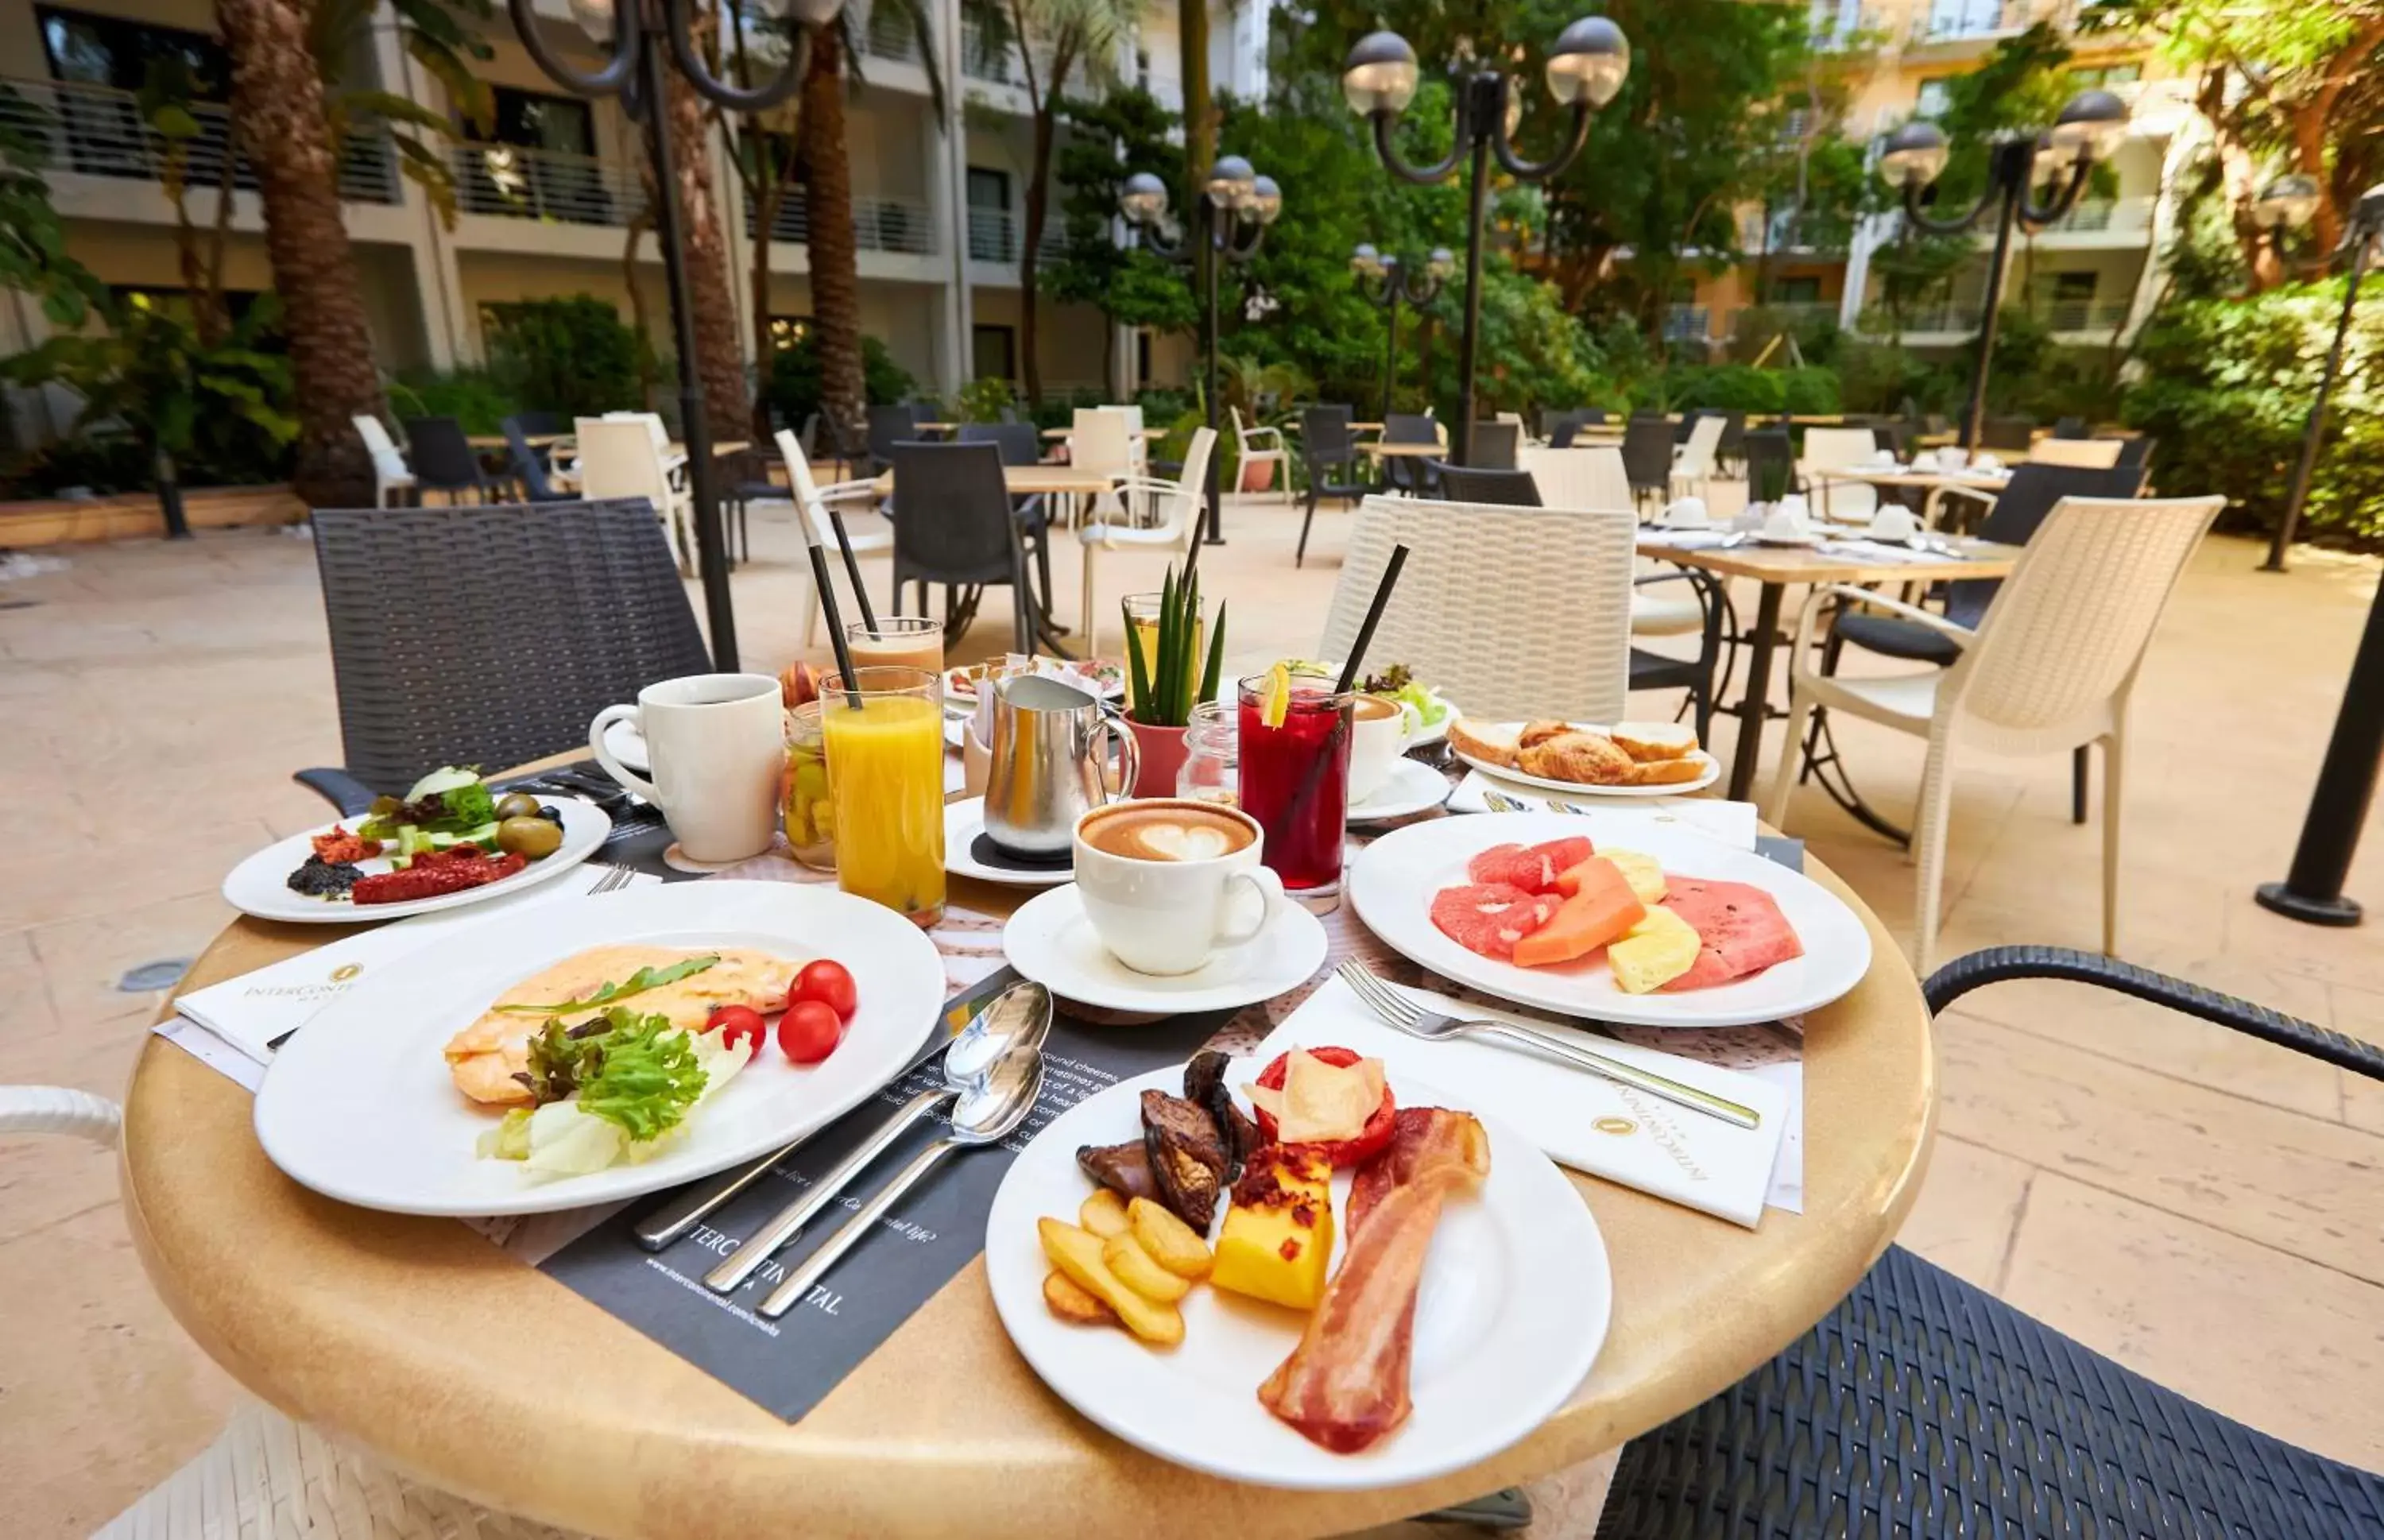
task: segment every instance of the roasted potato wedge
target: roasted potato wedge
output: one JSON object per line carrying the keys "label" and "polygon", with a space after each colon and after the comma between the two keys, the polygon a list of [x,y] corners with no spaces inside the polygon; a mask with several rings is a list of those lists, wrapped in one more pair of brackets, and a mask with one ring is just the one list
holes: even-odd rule
{"label": "roasted potato wedge", "polygon": [[1109,1271],[1123,1283],[1154,1303],[1172,1305],[1189,1292],[1191,1283],[1162,1267],[1128,1234],[1108,1238],[1103,1245],[1102,1259]]}
{"label": "roasted potato wedge", "polygon": [[1158,1265],[1180,1278],[1196,1281],[1208,1277],[1215,1260],[1203,1237],[1172,1211],[1161,1205],[1144,1198],[1135,1198],[1126,1207],[1126,1217],[1136,1243]]}
{"label": "roasted potato wedge", "polygon": [[1080,1227],[1104,1239],[1125,1233],[1128,1228],[1127,1208],[1119,1194],[1107,1188],[1099,1188],[1086,1198],[1080,1208],[1078,1221]]}
{"label": "roasted potato wedge", "polygon": [[1184,1339],[1185,1328],[1181,1313],[1171,1304],[1155,1303],[1119,1280],[1102,1260],[1103,1242],[1099,1236],[1048,1216],[1038,1221],[1038,1239],[1049,1261],[1070,1280],[1099,1298],[1117,1314],[1122,1323],[1137,1338],[1160,1346],[1174,1347]]}
{"label": "roasted potato wedge", "polygon": [[1061,1273],[1056,1271],[1047,1274],[1042,1290],[1047,1306],[1055,1317],[1073,1323],[1091,1325],[1118,1323],[1118,1317],[1105,1303]]}

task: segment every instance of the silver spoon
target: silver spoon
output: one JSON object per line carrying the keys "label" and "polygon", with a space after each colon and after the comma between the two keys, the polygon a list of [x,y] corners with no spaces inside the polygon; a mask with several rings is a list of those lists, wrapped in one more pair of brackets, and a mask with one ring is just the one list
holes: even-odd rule
{"label": "silver spoon", "polygon": [[[944,1049],[944,1087],[918,1094],[872,1133],[843,1162],[784,1208],[732,1254],[705,1275],[706,1285],[725,1294],[741,1285],[763,1262],[788,1243],[835,1196],[914,1122],[950,1098],[981,1083],[988,1071],[1012,1047],[1039,1048],[1049,1030],[1052,1008],[1049,991],[1040,984],[1020,983],[988,1001]],[[798,1139],[691,1202],[657,1213],[639,1228],[638,1238],[648,1250],[659,1252],[805,1142]]]}
{"label": "silver spoon", "polygon": [[950,1152],[998,1143],[1008,1136],[1036,1106],[1045,1071],[1039,1047],[1021,1048],[1001,1060],[985,1084],[962,1094],[953,1110],[947,1134],[925,1149],[801,1263],[760,1305],[760,1314],[773,1320],[784,1314],[856,1244],[875,1231],[896,1203]]}

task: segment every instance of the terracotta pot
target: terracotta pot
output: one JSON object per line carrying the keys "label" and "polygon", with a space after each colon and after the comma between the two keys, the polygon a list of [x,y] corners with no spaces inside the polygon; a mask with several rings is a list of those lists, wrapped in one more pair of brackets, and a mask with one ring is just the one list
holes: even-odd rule
{"label": "terracotta pot", "polygon": [[1242,468],[1240,491],[1253,493],[1268,490],[1272,485],[1276,467],[1275,462],[1266,461],[1245,465]]}
{"label": "terracotta pot", "polygon": [[1186,727],[1146,725],[1128,715],[1124,719],[1135,739],[1138,755],[1138,776],[1129,794],[1136,797],[1174,797],[1178,776],[1186,755]]}

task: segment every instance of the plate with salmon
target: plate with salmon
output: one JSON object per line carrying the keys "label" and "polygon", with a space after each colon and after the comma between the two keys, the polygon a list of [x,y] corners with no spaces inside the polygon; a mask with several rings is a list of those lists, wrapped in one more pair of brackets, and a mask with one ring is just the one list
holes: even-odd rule
{"label": "plate with salmon", "polygon": [[717,879],[554,900],[441,934],[428,952],[368,973],[306,1023],[276,1055],[255,1100],[255,1125],[267,1155],[294,1180],[338,1200],[396,1212],[463,1216],[543,1212],[623,1199],[689,1182],[779,1148],[843,1114],[901,1074],[936,1027],[945,990],[941,959],[925,934],[896,913],[823,886]]}
{"label": "plate with salmon", "polygon": [[1689,830],[1542,812],[1448,818],[1398,829],[1368,846],[1350,865],[1347,889],[1360,919],[1393,949],[1443,977],[1519,1003],[1603,1021],[1653,1026],[1721,1026],[1774,1020],[1822,1007],[1851,990],[1867,973],[1873,951],[1867,925],[1838,896],[1800,873]]}

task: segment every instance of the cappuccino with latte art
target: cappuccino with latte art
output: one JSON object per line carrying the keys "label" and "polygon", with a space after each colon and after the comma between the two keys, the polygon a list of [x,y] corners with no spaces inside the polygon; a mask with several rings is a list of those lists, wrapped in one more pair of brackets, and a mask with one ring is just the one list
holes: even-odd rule
{"label": "cappuccino with latte art", "polygon": [[1210,860],[1232,854],[1254,843],[1256,833],[1246,821],[1213,805],[1189,801],[1151,800],[1125,803],[1088,815],[1078,831],[1084,843],[1106,854],[1136,860],[1180,862]]}
{"label": "cappuccino with latte art", "polygon": [[1162,976],[1187,975],[1203,968],[1220,954],[1255,939],[1274,912],[1286,902],[1277,876],[1260,864],[1262,836],[1255,819],[1235,808],[1182,799],[1144,799],[1115,803],[1086,813],[1074,830],[1074,873],[1084,913],[1104,950],[1133,972]]}

